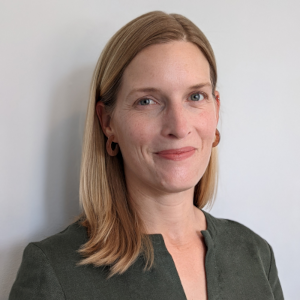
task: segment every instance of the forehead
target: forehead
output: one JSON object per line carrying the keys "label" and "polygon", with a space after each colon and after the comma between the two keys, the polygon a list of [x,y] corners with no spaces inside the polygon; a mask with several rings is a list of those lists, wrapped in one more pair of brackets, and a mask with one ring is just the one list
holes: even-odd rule
{"label": "forehead", "polygon": [[210,82],[210,69],[208,61],[198,47],[193,43],[182,41],[176,41],[168,43],[152,45],[144,49],[138,53],[125,70],[122,79],[122,86],[131,86],[148,85],[150,84],[159,86],[170,83],[177,86],[187,84],[199,84],[203,82]]}

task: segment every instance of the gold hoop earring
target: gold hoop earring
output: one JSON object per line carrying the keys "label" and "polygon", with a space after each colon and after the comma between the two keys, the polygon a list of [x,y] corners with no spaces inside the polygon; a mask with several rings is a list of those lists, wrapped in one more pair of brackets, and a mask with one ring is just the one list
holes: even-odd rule
{"label": "gold hoop earring", "polygon": [[220,140],[220,134],[217,128],[216,130],[215,137],[215,141],[213,142],[212,147],[215,147],[219,144]]}
{"label": "gold hoop earring", "polygon": [[116,145],[114,149],[112,149],[112,145],[114,137],[112,134],[107,140],[106,147],[106,149],[107,151],[110,156],[115,156],[117,155],[119,151],[119,147],[117,143],[115,143]]}

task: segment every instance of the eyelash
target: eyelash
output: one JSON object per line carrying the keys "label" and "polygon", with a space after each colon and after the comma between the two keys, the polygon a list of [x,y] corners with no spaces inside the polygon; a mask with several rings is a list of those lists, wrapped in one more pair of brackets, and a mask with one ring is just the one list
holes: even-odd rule
{"label": "eyelash", "polygon": [[[141,102],[145,100],[149,100],[155,102],[154,100],[149,97],[146,97],[142,98],[137,101],[137,105],[144,106],[148,106],[149,104],[148,105],[144,105],[140,104]],[[198,94],[203,96],[205,100],[206,99],[208,98],[208,97],[206,93],[202,92],[197,92],[190,94],[191,95],[187,98],[189,98],[194,95]],[[190,101],[196,102],[200,102],[204,99],[198,101],[194,101],[192,100]]]}

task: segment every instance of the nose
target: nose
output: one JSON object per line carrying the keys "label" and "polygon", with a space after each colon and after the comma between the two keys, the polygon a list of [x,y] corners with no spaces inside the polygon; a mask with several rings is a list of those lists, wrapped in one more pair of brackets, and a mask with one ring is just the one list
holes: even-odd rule
{"label": "nose", "polygon": [[163,118],[162,125],[163,123],[162,130],[162,135],[166,137],[171,137],[179,139],[183,139],[191,133],[191,126],[189,120],[188,113],[184,107],[182,103],[173,103],[167,107],[162,117]]}

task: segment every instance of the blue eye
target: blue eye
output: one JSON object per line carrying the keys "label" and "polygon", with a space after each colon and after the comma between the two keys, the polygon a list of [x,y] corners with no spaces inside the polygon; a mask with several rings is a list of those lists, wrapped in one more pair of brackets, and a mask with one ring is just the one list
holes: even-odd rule
{"label": "blue eye", "polygon": [[145,99],[141,99],[139,102],[140,105],[145,105],[143,106],[148,105],[149,105],[153,103],[154,101],[153,100],[148,98],[143,98]]}
{"label": "blue eye", "polygon": [[200,101],[204,99],[204,96],[200,93],[195,93],[191,95],[190,98],[192,101]]}

